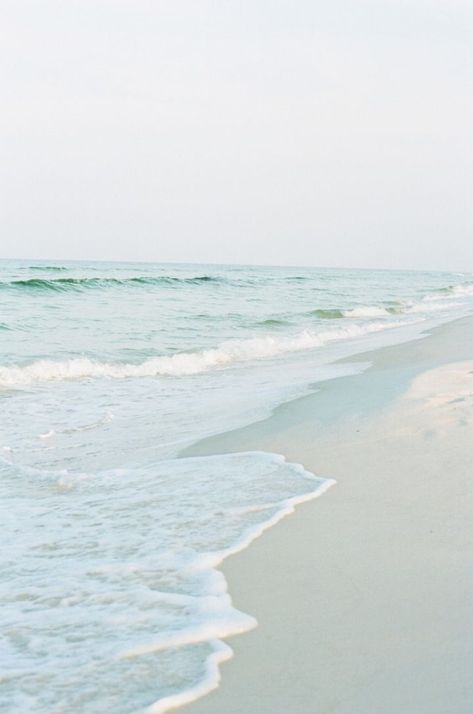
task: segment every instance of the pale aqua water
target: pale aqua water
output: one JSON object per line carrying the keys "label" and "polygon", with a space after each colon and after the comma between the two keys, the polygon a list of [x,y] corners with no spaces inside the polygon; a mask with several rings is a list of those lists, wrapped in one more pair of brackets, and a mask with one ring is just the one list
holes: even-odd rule
{"label": "pale aqua water", "polygon": [[230,266],[87,263],[44,263],[3,261],[0,265],[0,421],[2,534],[0,604],[2,610],[0,704],[6,712],[65,713],[141,712],[157,702],[153,711],[165,711],[168,704],[203,693],[216,679],[216,662],[230,654],[219,638],[255,626],[252,617],[233,610],[222,575],[214,568],[227,553],[243,545],[297,501],[320,493],[327,483],[271,454],[253,453],[190,459],[177,458],[180,452],[198,439],[264,418],[277,404],[306,392],[314,381],[343,373],[333,360],[389,341],[407,339],[423,328],[470,312],[473,306],[473,275],[456,274]]}

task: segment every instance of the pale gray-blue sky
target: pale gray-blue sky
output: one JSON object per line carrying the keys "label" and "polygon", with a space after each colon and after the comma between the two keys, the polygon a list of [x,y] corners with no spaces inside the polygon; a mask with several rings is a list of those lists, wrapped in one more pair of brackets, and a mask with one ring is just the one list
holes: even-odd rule
{"label": "pale gray-blue sky", "polygon": [[7,257],[118,259],[394,267],[473,270],[473,90],[473,2],[464,0],[0,0],[1,125],[2,153],[0,168],[0,256]]}

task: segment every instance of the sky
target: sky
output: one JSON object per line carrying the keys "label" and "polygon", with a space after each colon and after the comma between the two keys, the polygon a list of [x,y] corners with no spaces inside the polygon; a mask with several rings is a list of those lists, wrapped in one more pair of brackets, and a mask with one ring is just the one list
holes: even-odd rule
{"label": "sky", "polygon": [[467,0],[0,0],[0,257],[313,265],[473,271],[473,2]]}

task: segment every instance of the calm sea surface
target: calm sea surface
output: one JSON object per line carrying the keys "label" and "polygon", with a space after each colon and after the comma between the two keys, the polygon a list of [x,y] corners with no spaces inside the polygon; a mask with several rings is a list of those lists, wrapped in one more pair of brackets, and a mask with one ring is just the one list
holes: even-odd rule
{"label": "calm sea surface", "polygon": [[218,565],[225,556],[243,546],[297,502],[320,494],[329,484],[279,456],[260,452],[179,459],[180,451],[202,438],[265,418],[277,404],[306,393],[314,382],[343,373],[334,360],[390,341],[407,339],[423,328],[464,315],[473,310],[473,275],[465,274],[229,266],[3,261],[0,265],[0,476],[2,532],[0,598],[2,617],[0,661],[0,709],[10,713],[52,714],[161,712],[203,694],[216,683],[219,662],[232,652],[220,638],[255,626],[252,616],[234,610]]}

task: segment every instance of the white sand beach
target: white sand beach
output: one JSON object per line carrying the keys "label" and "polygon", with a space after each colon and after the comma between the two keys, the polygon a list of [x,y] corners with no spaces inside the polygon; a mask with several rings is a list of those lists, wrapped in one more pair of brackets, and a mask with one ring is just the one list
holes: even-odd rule
{"label": "white sand beach", "polygon": [[419,340],[361,355],[373,365],[364,373],[327,382],[314,394],[283,406],[267,421],[200,444],[193,452],[198,453],[256,448],[282,453],[318,475],[337,479],[337,485],[321,498],[304,505],[241,553],[227,560],[223,568],[236,607],[258,618],[256,630],[230,640],[235,657],[223,665],[221,687],[185,709],[194,714],[400,714],[470,714],[473,701],[473,614],[473,536],[471,522],[473,503],[473,320],[467,318],[439,327]]}
{"label": "white sand beach", "polygon": [[1,98],[0,325],[0,714],[473,714],[473,76],[473,0],[236,0],[232,1],[6,0],[0,3]]}
{"label": "white sand beach", "polygon": [[4,261],[0,266],[2,356],[0,360],[0,500],[3,505],[0,596],[2,665],[0,709],[9,714],[163,714],[179,707],[197,714],[310,714],[466,714],[472,710],[471,657],[472,544],[471,529],[471,403],[473,360],[473,278],[470,274],[296,267]]}

